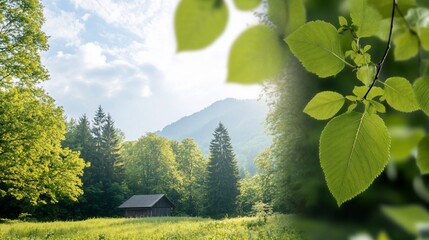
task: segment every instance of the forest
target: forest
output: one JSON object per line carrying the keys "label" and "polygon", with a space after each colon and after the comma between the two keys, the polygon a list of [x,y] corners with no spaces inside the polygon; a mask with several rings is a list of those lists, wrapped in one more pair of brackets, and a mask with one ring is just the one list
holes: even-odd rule
{"label": "forest", "polygon": [[[49,74],[41,63],[39,53],[48,48],[47,37],[41,28],[44,21],[42,4],[38,0],[0,1],[0,180],[0,217],[27,220],[71,220],[120,216],[116,207],[130,196],[136,194],[164,193],[176,204],[175,215],[222,218],[278,212],[297,216],[292,227],[313,239],[346,239],[353,235],[370,239],[413,239],[425,237],[429,220],[428,158],[429,72],[429,2],[424,0],[378,0],[320,1],[312,0],[262,1],[233,0],[233,7],[243,11],[253,10],[262,4],[262,12],[256,13],[260,23],[245,30],[232,45],[228,61],[227,81],[242,84],[263,84],[265,97],[270,107],[266,122],[269,133],[273,136],[273,144],[256,158],[257,173],[240,178],[227,127],[220,123],[211,136],[209,155],[204,156],[193,139],[175,141],[149,133],[132,142],[125,142],[111,115],[99,107],[93,119],[83,116],[75,120],[66,119],[64,112],[39,84],[49,79]],[[201,49],[211,45],[222,33],[228,23],[228,5],[222,0],[181,0],[176,10],[175,31],[179,52]],[[191,20],[199,24],[186,24]]]}
{"label": "forest", "polygon": [[[133,195],[163,193],[177,205],[173,215],[184,216],[209,216],[218,218],[227,216],[250,215],[254,207],[263,204],[270,210],[274,188],[272,180],[273,167],[267,151],[263,153],[255,160],[259,170],[256,175],[240,179],[234,154],[226,127],[221,122],[214,132],[210,147],[210,157],[205,157],[193,139],[187,138],[181,141],[172,140],[149,133],[135,141],[124,141],[122,132],[117,129],[111,116],[100,105],[91,121],[85,114],[77,120],[68,120],[64,138],[61,142],[61,149],[80,154],[77,160],[85,163],[80,165],[76,183],[72,186],[77,193],[74,199],[64,194],[52,199],[40,192],[39,199],[29,199],[32,195],[18,199],[8,194],[2,200],[2,218],[20,218],[46,220],[61,220],[84,219],[94,217],[109,217],[120,216],[124,214],[116,207]],[[72,169],[61,169],[63,173],[69,172],[73,175]]]}

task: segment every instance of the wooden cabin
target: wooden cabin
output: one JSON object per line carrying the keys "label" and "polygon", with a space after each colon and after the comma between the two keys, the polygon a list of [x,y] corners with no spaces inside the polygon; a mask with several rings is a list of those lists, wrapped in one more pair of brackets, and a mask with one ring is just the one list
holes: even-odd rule
{"label": "wooden cabin", "polygon": [[170,216],[172,211],[175,206],[164,194],[156,194],[152,195],[135,195],[133,196],[118,207],[119,208],[124,210],[125,217],[155,217]]}

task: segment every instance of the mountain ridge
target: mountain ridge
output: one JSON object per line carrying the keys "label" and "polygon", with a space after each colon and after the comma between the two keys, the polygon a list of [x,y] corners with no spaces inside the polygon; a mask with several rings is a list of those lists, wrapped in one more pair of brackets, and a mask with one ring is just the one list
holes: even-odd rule
{"label": "mountain ridge", "polygon": [[209,145],[212,138],[212,134],[219,123],[222,122],[228,130],[239,167],[242,171],[246,170],[251,173],[255,172],[254,158],[267,147],[271,144],[271,137],[265,133],[264,124],[266,116],[268,112],[268,106],[263,102],[251,99],[241,100],[231,98],[227,98],[216,102],[199,111],[184,117],[166,126],[161,130],[155,133],[161,136],[180,141],[185,138],[193,138],[199,145],[203,153],[207,155],[209,151]]}

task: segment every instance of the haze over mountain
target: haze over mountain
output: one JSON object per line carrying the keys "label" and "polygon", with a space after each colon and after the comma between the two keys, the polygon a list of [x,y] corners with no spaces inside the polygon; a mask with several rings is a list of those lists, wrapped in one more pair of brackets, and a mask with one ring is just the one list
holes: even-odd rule
{"label": "haze over mountain", "polygon": [[184,117],[177,121],[167,126],[156,134],[172,139],[181,140],[188,137],[195,139],[199,145],[204,154],[208,154],[209,150],[209,146],[213,133],[219,122],[222,122],[228,130],[238,163],[240,169],[244,169],[252,173],[255,171],[254,158],[267,147],[271,144],[271,137],[265,133],[265,119],[268,112],[268,107],[263,101],[251,100],[240,100],[229,98],[214,103],[206,108],[189,116]]}

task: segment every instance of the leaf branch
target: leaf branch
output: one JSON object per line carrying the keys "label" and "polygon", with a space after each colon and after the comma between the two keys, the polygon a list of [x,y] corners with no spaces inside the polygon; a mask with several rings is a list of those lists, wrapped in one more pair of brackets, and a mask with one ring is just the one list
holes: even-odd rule
{"label": "leaf branch", "polygon": [[373,81],[371,85],[364,96],[364,98],[365,100],[367,96],[371,90],[374,86],[376,82],[379,78],[380,73],[383,67],[383,66],[388,54],[391,47],[392,37],[394,21],[395,14],[395,10],[397,7],[397,0],[393,0],[392,2],[393,2],[391,18],[389,34],[388,42],[384,53],[381,60],[380,61],[376,66],[377,69],[376,74]]}

